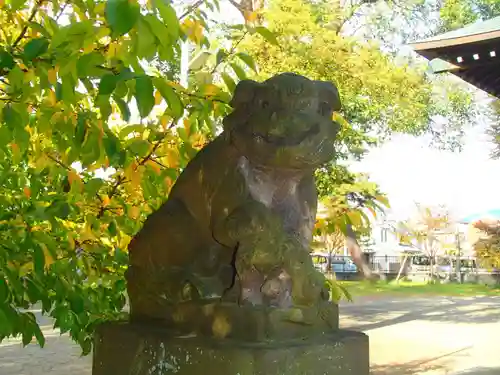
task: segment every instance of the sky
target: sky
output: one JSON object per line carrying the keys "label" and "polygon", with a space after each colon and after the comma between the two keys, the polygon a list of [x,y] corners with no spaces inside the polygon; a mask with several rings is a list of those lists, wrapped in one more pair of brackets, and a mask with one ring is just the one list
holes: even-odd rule
{"label": "sky", "polygon": [[[500,160],[491,160],[490,153],[492,146],[486,133],[487,123],[476,123],[467,130],[462,152],[458,153],[448,152],[429,147],[426,137],[415,137],[398,134],[381,146],[371,150],[362,161],[352,165],[353,170],[369,173],[371,180],[378,183],[383,191],[387,194],[392,208],[388,214],[393,220],[405,220],[415,213],[415,202],[425,205],[446,205],[452,216],[456,219],[487,210],[500,208]],[[223,17],[226,21],[241,22],[241,17],[235,8],[225,5],[220,4],[224,7]]]}
{"label": "sky", "polygon": [[403,220],[414,214],[415,202],[430,206],[444,204],[450,209],[452,216],[457,219],[474,213],[492,209],[500,208],[500,195],[498,191],[500,184],[500,161],[490,159],[491,144],[485,132],[485,124],[475,124],[474,128],[467,130],[463,151],[459,153],[448,152],[430,148],[426,139],[403,135],[397,135],[380,147],[371,150],[362,161],[352,166],[355,170],[368,173],[371,180],[378,183],[383,191],[388,195],[391,205],[391,217],[397,220]]}

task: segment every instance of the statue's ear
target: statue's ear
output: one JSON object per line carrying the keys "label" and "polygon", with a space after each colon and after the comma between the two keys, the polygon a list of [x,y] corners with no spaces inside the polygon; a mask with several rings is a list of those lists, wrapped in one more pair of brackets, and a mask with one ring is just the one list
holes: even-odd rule
{"label": "statue's ear", "polygon": [[314,81],[318,87],[319,95],[319,99],[323,101],[328,104],[330,110],[335,111],[340,111],[342,107],[339,92],[337,88],[333,83],[325,81]]}
{"label": "statue's ear", "polygon": [[243,106],[246,104],[251,102],[254,98],[258,88],[263,85],[253,80],[241,80],[237,85],[234,92],[233,98],[229,104],[235,109]]}

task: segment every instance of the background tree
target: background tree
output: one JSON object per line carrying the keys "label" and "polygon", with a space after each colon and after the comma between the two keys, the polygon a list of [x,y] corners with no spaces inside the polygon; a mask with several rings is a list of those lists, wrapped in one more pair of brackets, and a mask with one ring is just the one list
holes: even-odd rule
{"label": "background tree", "polygon": [[474,224],[475,228],[481,231],[481,235],[477,241],[472,245],[476,256],[482,267],[496,269],[500,268],[500,223],[497,221],[480,221]]}
{"label": "background tree", "polygon": [[403,243],[416,249],[429,259],[430,278],[433,282],[436,276],[440,276],[436,272],[437,256],[445,254],[449,243],[453,241],[454,237],[453,227],[448,210],[444,206],[434,207],[426,207],[416,203],[417,212],[415,216],[405,221],[399,223],[393,229]]}

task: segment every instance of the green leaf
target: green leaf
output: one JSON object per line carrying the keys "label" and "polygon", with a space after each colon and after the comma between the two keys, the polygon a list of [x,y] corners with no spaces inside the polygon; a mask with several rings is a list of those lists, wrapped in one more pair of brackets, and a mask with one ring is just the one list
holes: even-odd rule
{"label": "green leaf", "polygon": [[240,80],[244,80],[248,77],[247,76],[244,70],[238,65],[234,63],[232,63],[230,64],[233,70],[236,74]]}
{"label": "green leaf", "polygon": [[23,58],[24,62],[30,61],[44,54],[48,49],[49,45],[49,41],[45,38],[38,38],[30,40],[24,47]]}
{"label": "green leaf", "polygon": [[27,346],[31,341],[33,337],[33,331],[32,333],[30,328],[30,330],[26,330],[26,328],[22,333],[22,341],[23,347]]}
{"label": "green leaf", "polygon": [[157,50],[156,42],[156,38],[151,29],[148,23],[144,19],[140,19],[138,25],[137,46],[137,56],[140,58],[144,58],[148,59],[154,57]]}
{"label": "green leaf", "polygon": [[12,131],[7,128],[7,126],[0,126],[0,147],[4,146],[11,142],[13,138]]}
{"label": "green leaf", "polygon": [[216,65],[219,65],[228,55],[226,51],[227,50],[221,49],[217,51],[216,58]]}
{"label": "green leaf", "polygon": [[125,138],[130,134],[134,132],[140,133],[142,134],[146,128],[143,125],[139,124],[135,124],[133,125],[128,125],[121,129],[119,135],[121,139]]}
{"label": "green leaf", "polygon": [[11,9],[12,11],[16,11],[20,9],[24,6],[27,1],[28,0],[11,0],[10,3]]}
{"label": "green leaf", "polygon": [[255,63],[252,57],[249,55],[243,52],[241,52],[236,54],[236,56],[240,58],[247,66],[256,72],[257,72],[257,68]]}
{"label": "green leaf", "polygon": [[160,15],[164,22],[167,28],[170,35],[174,41],[179,38],[180,30],[179,20],[176,13],[174,9],[171,5],[166,2],[162,1],[156,1],[155,3]]}
{"label": "green leaf", "polygon": [[6,69],[10,70],[11,69],[15,66],[15,62],[14,59],[11,54],[3,50],[0,50],[0,70]]}
{"label": "green leaf", "polygon": [[36,274],[43,275],[44,271],[45,263],[45,255],[42,248],[39,246],[35,244],[34,247],[34,255],[33,259],[34,263],[34,270]]}
{"label": "green leaf", "polygon": [[152,14],[148,14],[144,16],[144,20],[146,21],[154,35],[157,38],[161,45],[167,47],[173,45],[170,39],[169,31],[163,22],[158,19],[157,17]]}
{"label": "green leaf", "polygon": [[145,157],[148,153],[150,148],[150,144],[148,141],[140,139],[134,139],[129,146],[129,149],[135,154],[140,157]]}
{"label": "green leaf", "polygon": [[180,98],[173,88],[169,85],[161,78],[156,77],[158,78],[154,78],[154,86],[158,89],[160,93],[167,102],[168,106],[171,111],[174,118],[180,118],[184,112],[183,105]]}
{"label": "green leaf", "polygon": [[202,68],[203,68],[208,59],[211,55],[211,53],[206,51],[203,51],[196,56],[195,56],[191,62],[190,61],[189,68],[191,70],[198,70]]}
{"label": "green leaf", "polygon": [[113,98],[115,102],[118,106],[122,115],[123,120],[127,122],[130,120],[131,114],[130,110],[126,102],[122,99],[116,96],[113,97]]}
{"label": "green leaf", "polygon": [[101,115],[104,120],[108,119],[112,112],[112,107],[110,103],[110,96],[108,95],[98,95],[95,102],[96,106],[100,109]]}
{"label": "green leaf", "polygon": [[148,116],[155,104],[153,83],[151,77],[144,75],[136,78],[135,81],[136,84],[135,89],[136,89],[135,96],[140,116],[143,118]]}
{"label": "green leaf", "polygon": [[22,126],[23,120],[22,115],[17,111],[16,110],[13,105],[9,104],[8,104],[2,109],[3,115],[3,120],[10,130],[14,130],[17,126]]}
{"label": "green leaf", "polygon": [[103,76],[102,77],[100,81],[99,88],[99,95],[108,95],[112,94],[112,93],[116,87],[117,81],[117,76],[111,73],[110,73]]}
{"label": "green leaf", "polygon": [[108,228],[108,232],[112,237],[116,236],[118,232],[117,227],[116,221],[114,220],[112,220],[109,224]]}
{"label": "green leaf", "polygon": [[93,178],[86,183],[84,189],[86,193],[90,196],[93,196],[98,193],[98,192],[104,184],[104,180],[100,178]]}
{"label": "green leaf", "polygon": [[1,273],[0,276],[0,305],[8,301],[9,295],[9,289],[5,278]]}
{"label": "green leaf", "polygon": [[230,75],[225,72],[224,71],[221,75],[223,80],[230,92],[234,92],[236,85],[235,81],[233,79]]}
{"label": "green leaf", "polygon": [[140,16],[140,7],[136,0],[108,0],[106,5],[105,14],[106,19],[112,30],[115,35],[123,35],[130,31],[136,24]]}
{"label": "green leaf", "polygon": [[75,130],[74,145],[79,148],[80,148],[83,143],[85,139],[85,136],[87,132],[87,127],[86,120],[85,116],[79,114],[77,120],[77,126],[76,124]]}
{"label": "green leaf", "polygon": [[113,160],[117,155],[120,151],[120,142],[116,136],[112,133],[108,132],[103,140],[103,142],[106,154],[109,158],[111,160]]}
{"label": "green leaf", "polygon": [[95,76],[99,76],[103,73],[103,69],[98,67],[105,63],[105,56],[101,53],[96,52],[92,52],[87,54],[82,55],[79,59],[76,66],[77,70],[77,74],[79,78],[91,76],[91,77]]}
{"label": "green leaf", "polygon": [[255,31],[259,34],[266,40],[270,43],[274,45],[279,45],[279,43],[274,33],[268,29],[262,26],[259,26],[255,28]]}
{"label": "green leaf", "polygon": [[38,324],[35,324],[33,327],[34,335],[40,347],[43,348],[45,344],[45,338]]}
{"label": "green leaf", "polygon": [[55,200],[45,210],[45,211],[49,216],[54,217],[58,217],[62,219],[66,219],[69,215],[71,210],[69,205],[66,201]]}

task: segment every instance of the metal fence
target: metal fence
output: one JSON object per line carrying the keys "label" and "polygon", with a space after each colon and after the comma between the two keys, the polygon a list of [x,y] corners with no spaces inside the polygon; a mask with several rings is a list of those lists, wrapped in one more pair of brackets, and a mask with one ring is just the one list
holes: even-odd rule
{"label": "metal fence", "polygon": [[[377,255],[365,254],[365,260],[373,272],[381,276],[382,279],[394,279],[399,273],[401,278],[406,278],[410,280],[420,280],[428,278],[431,274],[430,269],[430,261],[428,257],[422,256],[408,256],[406,260],[404,256]],[[477,264],[476,259],[472,257],[460,257],[460,272],[457,276],[456,259],[451,258],[439,258],[435,268],[434,274],[440,275],[440,278],[453,280],[460,276],[462,281],[483,283],[490,284],[496,284],[500,283],[500,270],[492,269],[482,268],[481,264]],[[335,272],[339,279],[355,279],[361,277],[350,256],[343,256],[333,255],[328,269],[328,263],[324,263],[321,268],[323,272]]]}

